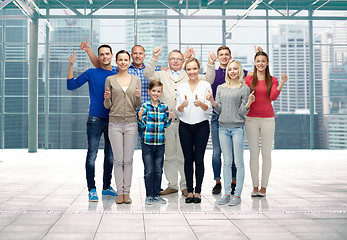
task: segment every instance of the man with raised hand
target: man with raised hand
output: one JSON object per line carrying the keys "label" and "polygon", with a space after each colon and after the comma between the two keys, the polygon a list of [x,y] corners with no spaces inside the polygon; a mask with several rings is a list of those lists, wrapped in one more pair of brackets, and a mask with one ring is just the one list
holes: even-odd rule
{"label": "man with raised hand", "polygon": [[[220,178],[221,180],[221,168],[222,164],[221,159],[221,149],[219,139],[219,115],[212,110],[211,125],[211,137],[213,149],[212,158],[212,164],[214,176],[216,183],[212,190],[212,194],[220,194],[222,188]],[[231,51],[229,47],[225,46],[222,46],[217,49],[217,58],[220,64],[219,68],[215,70],[215,79],[212,85],[211,84],[212,89],[212,93],[215,100],[217,87],[225,82],[226,67],[232,58]],[[231,185],[232,189],[232,194],[234,193],[236,185],[236,169],[234,161],[232,164],[232,176],[233,176]],[[243,69],[244,77],[254,74],[250,72]],[[254,46],[255,53],[263,50],[259,45],[258,47]]]}
{"label": "man with raised hand", "polygon": [[[150,81],[157,80],[161,81],[163,84],[163,92],[161,98],[162,102],[168,105],[169,109],[174,109],[176,101],[176,91],[178,86],[183,83],[188,81],[188,77],[186,73],[182,68],[185,58],[179,50],[174,50],[169,53],[169,69],[164,71],[155,71],[156,65],[158,61],[162,48],[161,46],[158,47],[154,48],[152,57],[149,61],[145,68],[144,73],[145,78]],[[186,187],[186,182],[184,172],[184,160],[178,133],[179,120],[175,111],[171,125],[167,128],[165,133],[166,143],[164,165],[164,172],[169,186],[164,190],[159,193],[163,195],[178,192],[179,187],[185,197],[189,195]],[[199,79],[208,81],[209,83],[213,83],[215,74],[214,64],[216,60],[215,54],[209,54],[206,75],[199,75]],[[192,56],[192,51],[187,48],[186,53],[189,51],[188,58]],[[180,175],[180,180],[178,184],[178,172]]]}
{"label": "man with raised hand", "polygon": [[88,149],[85,166],[87,183],[89,194],[89,201],[95,202],[98,201],[98,197],[95,184],[95,162],[97,155],[101,136],[104,135],[105,144],[104,151],[104,161],[103,186],[102,195],[111,196],[116,196],[115,190],[111,187],[111,183],[113,164],[113,155],[108,135],[108,126],[109,110],[104,107],[104,97],[105,81],[108,76],[114,75],[111,64],[113,56],[111,47],[108,45],[101,45],[98,49],[98,60],[100,63],[100,67],[96,68],[90,68],[75,79],[73,75],[73,66],[76,60],[76,53],[69,58],[69,67],[67,81],[67,90],[75,90],[88,82],[90,102],[88,119],[87,124],[87,131]]}
{"label": "man with raised hand", "polygon": [[[140,45],[136,45],[132,47],[131,52],[132,63],[130,65],[128,69],[129,74],[137,76],[141,79],[141,96],[142,102],[146,102],[151,99],[150,98],[147,90],[148,90],[149,81],[144,77],[143,73],[146,65],[144,64],[144,60],[146,56],[144,47]],[[87,37],[86,42],[82,41],[80,45],[80,48],[85,51],[88,55],[92,63],[95,67],[100,67],[100,63],[90,47],[90,45]],[[119,70],[118,66],[112,66],[112,70],[114,71],[114,74],[117,74]],[[167,68],[156,67],[154,71],[166,70]]]}

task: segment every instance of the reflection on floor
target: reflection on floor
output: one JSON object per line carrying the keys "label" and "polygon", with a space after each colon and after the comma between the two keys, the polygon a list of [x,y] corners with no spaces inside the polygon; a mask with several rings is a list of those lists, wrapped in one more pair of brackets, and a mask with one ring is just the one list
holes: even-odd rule
{"label": "reflection on floor", "polygon": [[211,163],[211,151],[206,151],[205,162],[205,173],[201,204],[185,204],[181,192],[165,196],[168,204],[146,206],[141,151],[135,150],[133,180],[131,190],[132,204],[116,205],[114,198],[101,198],[102,174],[102,150],[97,160],[96,178],[99,198],[97,203],[88,203],[84,166],[86,150],[41,150],[37,153],[28,154],[26,150],[0,150],[0,239],[34,239],[104,239],[166,239],[215,239],[259,239],[263,240],[274,239],[284,240],[289,239],[347,239],[347,156],[347,151],[309,150],[273,150],[273,162],[267,198],[251,198],[251,182],[249,168],[249,152],[245,150],[246,175],[241,204],[234,207],[217,205],[221,195],[212,195],[211,191],[214,184]]}

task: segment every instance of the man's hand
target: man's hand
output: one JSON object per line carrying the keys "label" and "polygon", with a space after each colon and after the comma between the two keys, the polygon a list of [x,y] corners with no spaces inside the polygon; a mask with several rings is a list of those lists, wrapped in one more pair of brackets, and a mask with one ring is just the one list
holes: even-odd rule
{"label": "man's hand", "polygon": [[71,55],[69,60],[69,64],[72,65],[75,63],[76,59],[76,53],[74,50],[74,55]]}
{"label": "man's hand", "polygon": [[110,99],[111,95],[111,93],[108,87],[107,88],[104,94],[104,98],[106,99]]}
{"label": "man's hand", "polygon": [[158,60],[162,50],[162,45],[160,46],[158,46],[153,49],[153,58],[157,60]]}
{"label": "man's hand", "polygon": [[208,64],[210,65],[214,65],[216,60],[217,60],[217,56],[213,53],[209,52],[208,55]]}
{"label": "man's hand", "polygon": [[89,38],[86,38],[86,42],[82,41],[81,42],[80,46],[81,50],[83,50],[87,52],[89,49],[90,51],[90,45],[88,39]]}

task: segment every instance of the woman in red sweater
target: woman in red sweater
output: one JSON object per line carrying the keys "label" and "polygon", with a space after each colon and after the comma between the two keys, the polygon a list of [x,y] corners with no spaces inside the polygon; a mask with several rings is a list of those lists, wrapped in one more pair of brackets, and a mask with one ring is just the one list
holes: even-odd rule
{"label": "woman in red sweater", "polygon": [[[280,93],[284,84],[288,79],[288,78],[284,70],[279,84],[277,78],[270,75],[268,63],[269,62],[267,54],[263,52],[258,52],[255,56],[255,63],[253,76],[247,76],[245,79],[246,84],[250,87],[250,92],[255,91],[256,100],[252,104],[246,119],[246,129],[247,139],[250,150],[250,164],[253,187],[252,197],[258,196],[262,197],[266,196],[266,190],[271,169],[271,151],[274,137],[275,127],[274,111],[272,105],[272,101],[276,100]],[[263,162],[262,166],[261,187],[259,192],[259,167],[260,137],[261,139],[261,149]]]}

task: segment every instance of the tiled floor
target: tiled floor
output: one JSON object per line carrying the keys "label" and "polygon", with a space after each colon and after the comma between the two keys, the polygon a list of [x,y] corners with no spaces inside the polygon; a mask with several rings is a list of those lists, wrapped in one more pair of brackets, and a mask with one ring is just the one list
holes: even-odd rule
{"label": "tiled floor", "polygon": [[229,239],[277,239],[283,240],[290,239],[347,239],[347,151],[309,150],[273,150],[273,164],[267,198],[250,198],[251,184],[248,160],[249,152],[245,150],[246,175],[241,204],[235,207],[219,206],[216,202],[222,197],[212,195],[211,190],[214,183],[211,164],[211,151],[207,151],[205,159],[205,174],[201,204],[185,204],[181,194],[172,194],[166,197],[168,204],[148,206],[144,204],[145,192],[143,178],[143,168],[140,151],[135,151],[132,193],[133,204],[127,205],[117,205],[113,198],[101,198],[102,170],[102,150],[97,161],[97,186],[100,199],[98,203],[88,203],[84,168],[85,150],[41,150],[37,153],[28,154],[26,150],[0,150],[0,239],[34,239],[75,239],[156,239],[210,239],[214,240]]}

